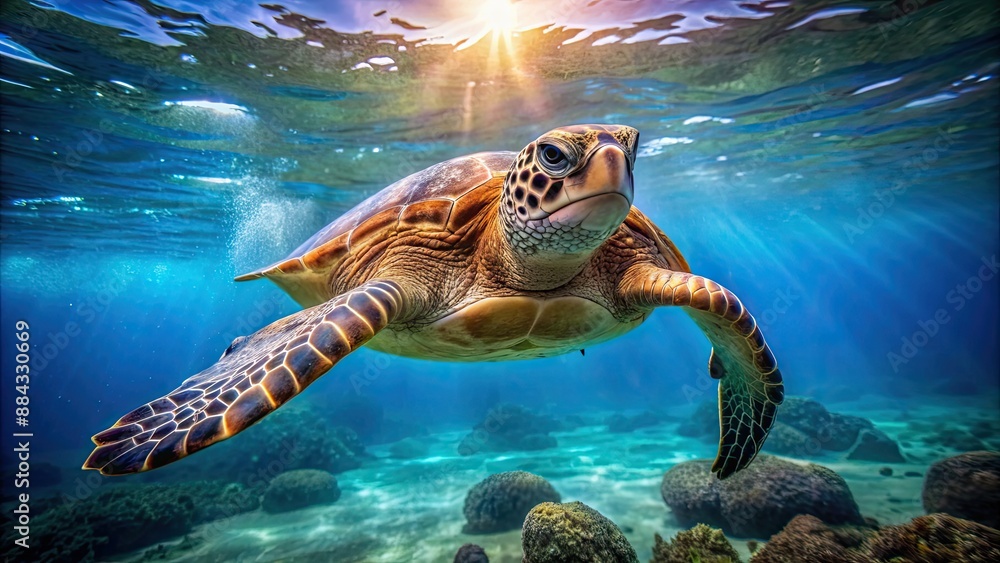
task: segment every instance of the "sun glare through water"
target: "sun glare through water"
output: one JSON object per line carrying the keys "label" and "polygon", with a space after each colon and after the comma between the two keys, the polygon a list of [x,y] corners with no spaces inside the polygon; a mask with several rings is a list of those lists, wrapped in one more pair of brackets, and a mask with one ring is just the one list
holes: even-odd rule
{"label": "sun glare through water", "polygon": [[462,50],[472,46],[488,34],[492,34],[491,43],[491,58],[496,56],[501,37],[507,52],[511,51],[511,35],[517,24],[517,9],[510,0],[487,0],[480,8],[476,17],[477,24],[481,24],[480,31],[459,45],[456,50]]}

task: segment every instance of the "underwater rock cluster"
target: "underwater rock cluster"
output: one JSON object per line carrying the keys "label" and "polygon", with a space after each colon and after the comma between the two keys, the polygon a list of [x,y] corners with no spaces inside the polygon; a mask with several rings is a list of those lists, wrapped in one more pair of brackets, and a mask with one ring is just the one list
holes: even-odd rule
{"label": "underwater rock cluster", "polygon": [[481,546],[472,543],[461,546],[455,556],[453,563],[489,563],[488,557],[485,551]]}
{"label": "underwater rock cluster", "polygon": [[917,419],[908,421],[906,429],[900,433],[900,439],[915,442],[919,442],[929,447],[960,452],[968,452],[1000,449],[1000,420],[989,418],[981,418],[961,421],[946,417],[941,417],[934,419]]}
{"label": "underwater rock cluster", "polygon": [[797,516],[778,534],[772,537],[751,559],[751,563],[950,563],[956,562],[977,563],[990,563],[1000,560],[1000,531],[969,521],[941,514],[918,517],[903,525],[878,528],[854,526],[831,526],[812,516],[806,515]]}
{"label": "underwater rock cluster", "polygon": [[695,560],[701,563],[740,563],[739,555],[726,538],[722,530],[710,527],[704,524],[699,524],[688,530],[680,532],[667,543],[659,534],[655,534],[655,543],[653,549],[653,557],[650,563],[690,563]]}
{"label": "underwater rock cluster", "polygon": [[397,459],[413,459],[425,456],[429,450],[429,445],[426,441],[410,437],[394,442],[389,448],[390,457]]}
{"label": "underwater rock cluster", "polygon": [[[187,534],[198,524],[257,509],[259,505],[258,493],[238,485],[215,482],[186,482],[182,484],[110,485],[99,489],[86,499],[57,501],[43,510],[32,522],[31,532],[32,556],[36,561],[57,562],[83,562],[102,560]],[[4,536],[4,545],[0,554],[4,561],[19,560],[23,555],[8,534]]]}
{"label": "underwater rock cluster", "polygon": [[548,481],[537,475],[522,471],[514,471],[491,475],[470,489],[465,499],[464,512],[467,522],[463,528],[464,533],[472,534],[501,532],[521,528],[527,514],[535,506],[543,502],[559,502],[561,497]]}
{"label": "underwater rock cluster", "polygon": [[578,501],[562,504],[546,501],[531,509],[523,523],[522,534],[523,563],[599,562],[604,563],[638,563],[637,554],[617,525],[596,510]]}
{"label": "underwater rock cluster", "polygon": [[209,471],[223,479],[242,483],[260,488],[281,473],[298,469],[316,469],[334,473],[339,473],[360,467],[366,455],[365,448],[355,432],[347,427],[332,427],[322,422],[322,414],[312,407],[298,405],[288,405],[271,414],[259,423],[232,438],[226,448],[210,448],[201,453],[200,473]]}
{"label": "underwater rock cluster", "polygon": [[339,499],[341,494],[336,478],[331,474],[322,470],[302,469],[282,473],[271,481],[262,498],[262,507],[266,512],[279,513],[300,509],[313,505],[333,503]]}
{"label": "underwater rock cluster", "polygon": [[636,415],[632,416],[616,413],[609,416],[604,420],[609,432],[616,433],[624,433],[631,432],[638,429],[654,426],[663,422],[663,417],[650,411],[646,411]]}
{"label": "underwater rock cluster", "polygon": [[324,409],[325,423],[331,426],[343,426],[353,430],[364,444],[369,445],[388,443],[415,436],[426,436],[428,432],[426,428],[417,424],[396,418],[386,413],[384,407],[366,395],[360,395],[353,390],[337,398],[330,399],[328,408]]}
{"label": "underwater rock cluster", "polygon": [[[814,400],[798,397],[788,397],[782,406],[779,423],[797,430],[811,440],[809,449],[803,450],[798,447],[783,451],[770,449],[776,453],[801,457],[817,452],[817,448],[832,451],[849,451],[848,459],[895,463],[905,462],[897,444],[889,437],[881,431],[869,420],[861,417],[830,412],[822,405]],[[780,447],[780,441],[773,446]]]}
{"label": "underwater rock cluster", "polygon": [[559,422],[549,417],[536,414],[519,405],[503,404],[490,409],[483,422],[476,424],[472,432],[464,437],[458,447],[458,453],[463,456],[475,454],[479,452],[536,451],[556,447],[556,439],[547,433],[559,429]]}
{"label": "underwater rock cluster", "polygon": [[682,527],[701,523],[720,528],[733,536],[764,538],[778,532],[797,514],[812,514],[831,524],[864,523],[856,503],[845,481],[833,471],[815,464],[801,465],[769,455],[761,455],[749,467],[725,480],[718,480],[710,472],[712,460],[693,460],[677,464],[665,473],[661,487],[661,495]]}
{"label": "underwater rock cluster", "polygon": [[957,517],[974,521],[993,528],[1000,528],[1000,453],[991,451],[979,451],[965,453],[939,461],[931,466],[925,478],[922,495],[923,505],[927,513],[942,512]]}
{"label": "underwater rock cluster", "polygon": [[847,459],[851,460],[872,461],[888,463],[902,463],[906,461],[901,452],[898,444],[884,433],[874,428],[872,429],[861,429],[857,442],[849,453]]}
{"label": "underwater rock cluster", "polygon": [[[699,438],[717,435],[719,431],[718,410],[716,403],[707,401],[699,404],[691,417],[682,422],[679,426],[677,431],[679,435],[692,438]],[[775,430],[772,427],[772,436]]]}
{"label": "underwater rock cluster", "polygon": [[[813,457],[822,450],[848,453],[847,459],[888,463],[902,463],[906,461],[896,441],[878,429],[870,420],[856,416],[830,412],[820,403],[814,400],[800,397],[786,397],[770,434],[764,446],[764,451],[776,454],[802,458]],[[718,419],[717,408],[714,403],[704,403],[697,408],[692,418],[681,424],[678,431],[681,435],[691,437],[718,436]]]}

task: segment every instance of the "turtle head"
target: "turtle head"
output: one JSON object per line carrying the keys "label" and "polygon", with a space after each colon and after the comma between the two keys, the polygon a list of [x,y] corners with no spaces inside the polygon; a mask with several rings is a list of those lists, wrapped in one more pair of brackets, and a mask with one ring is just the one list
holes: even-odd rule
{"label": "turtle head", "polygon": [[627,217],[633,198],[633,170],[639,133],[635,128],[618,125],[579,125],[558,128],[543,134],[520,152],[505,179],[500,211],[507,238],[520,253],[546,255],[551,257],[588,255],[608,238]]}

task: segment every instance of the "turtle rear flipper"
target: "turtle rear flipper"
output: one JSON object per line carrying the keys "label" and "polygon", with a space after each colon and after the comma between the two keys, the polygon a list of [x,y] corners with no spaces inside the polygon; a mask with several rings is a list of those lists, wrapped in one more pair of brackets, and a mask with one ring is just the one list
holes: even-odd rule
{"label": "turtle rear flipper", "polygon": [[402,308],[403,296],[400,286],[394,282],[377,279],[332,300],[281,319],[267,326],[233,346],[211,367],[189,378],[177,389],[126,414],[112,427],[92,437],[96,447],[84,464],[83,469],[96,469],[107,475],[134,473],[163,466],[234,435],[253,424],[300,392],[345,356],[365,343],[396,318]]}
{"label": "turtle rear flipper", "polygon": [[748,465],[758,454],[774,422],[777,407],[783,400],[784,392],[781,374],[755,320],[734,294],[712,280],[685,272],[677,272],[649,265],[640,265],[623,276],[620,287],[623,296],[631,303],[640,307],[665,306],[683,306],[713,344],[709,365],[710,376],[719,380],[720,438],[719,449],[712,470],[721,478],[725,478]]}

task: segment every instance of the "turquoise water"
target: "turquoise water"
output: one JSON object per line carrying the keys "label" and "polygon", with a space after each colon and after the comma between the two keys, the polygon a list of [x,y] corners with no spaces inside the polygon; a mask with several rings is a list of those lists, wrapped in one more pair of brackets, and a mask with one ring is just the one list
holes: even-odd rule
{"label": "turquoise water", "polygon": [[[905,467],[918,471],[962,446],[921,443],[907,421],[934,420],[964,428],[976,417],[996,420],[998,396],[998,74],[997,7],[982,2],[559,2],[488,4],[492,13],[439,2],[288,3],[84,2],[5,2],[0,25],[2,296],[5,467],[11,467],[16,321],[30,324],[32,457],[58,468],[60,484],[33,487],[32,498],[105,490],[110,480],[78,470],[90,450],[90,436],[214,362],[233,339],[299,309],[269,281],[235,284],[232,277],[278,260],[353,205],[399,178],[455,156],[489,150],[518,150],[552,127],[578,123],[625,123],[641,131],[633,202],[674,240],[694,271],[730,287],[755,314],[785,376],[787,395],[814,397],[833,411],[864,415],[904,445]],[[525,467],[548,478],[567,500],[584,500],[623,527],[642,559],[648,559],[654,532],[666,536],[679,529],[656,492],[660,475],[678,461],[715,455],[714,437],[681,438],[676,425],[716,392],[704,372],[710,346],[686,315],[660,310],[636,331],[578,354],[527,362],[476,364],[431,363],[358,350],[294,401],[323,413],[317,425],[352,425],[372,456],[337,476],[343,497],[330,506],[273,517],[252,512],[170,557],[209,560],[243,557],[354,560],[446,560],[466,541],[480,541],[494,560],[518,560],[517,533],[470,539],[460,533],[464,492],[492,472]],[[498,403],[515,403],[567,422],[553,434],[560,445],[544,451],[457,456],[460,439]],[[845,475],[864,513],[895,524],[919,514],[919,480],[903,483],[890,507],[870,479],[880,465],[826,453],[810,458]],[[214,468],[198,454],[133,482],[212,479]],[[662,414],[657,425],[625,435],[608,434],[604,416],[648,410]],[[401,462],[388,456],[391,443],[412,434],[431,441],[427,454]],[[363,515],[364,533],[348,531],[353,515]],[[240,447],[236,438],[211,450]]]}

